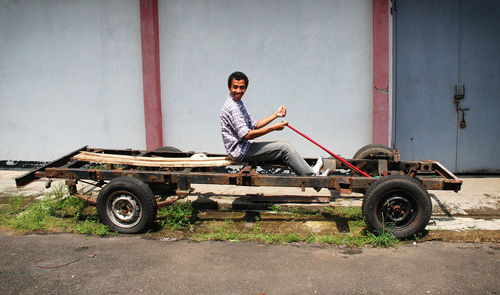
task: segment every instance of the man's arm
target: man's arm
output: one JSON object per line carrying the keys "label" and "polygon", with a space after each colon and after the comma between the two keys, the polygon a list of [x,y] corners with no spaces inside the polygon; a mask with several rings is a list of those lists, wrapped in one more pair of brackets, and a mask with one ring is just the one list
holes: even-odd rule
{"label": "man's arm", "polygon": [[243,138],[243,139],[248,140],[256,138],[264,135],[273,131],[285,129],[283,128],[289,123],[286,121],[282,122],[280,122],[268,127],[257,128],[249,131]]}
{"label": "man's arm", "polygon": [[275,119],[279,117],[284,117],[286,116],[286,112],[287,110],[285,106],[280,106],[277,111],[272,114],[269,116],[263,119],[259,120],[257,124],[256,129],[259,129],[267,125]]}

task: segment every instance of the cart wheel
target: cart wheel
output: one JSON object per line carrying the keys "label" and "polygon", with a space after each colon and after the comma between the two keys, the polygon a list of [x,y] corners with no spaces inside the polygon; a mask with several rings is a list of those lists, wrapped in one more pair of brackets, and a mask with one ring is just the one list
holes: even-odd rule
{"label": "cart wheel", "polygon": [[154,195],[150,188],[144,182],[132,177],[118,177],[105,186],[98,195],[97,204],[98,215],[102,223],[108,225],[111,229],[120,233],[136,233],[141,232],[149,228],[155,220],[157,212],[157,206]]}
{"label": "cart wheel", "polygon": [[178,153],[182,153],[182,151],[174,147],[170,146],[165,146],[161,147],[154,150],[158,152],[163,152]]}
{"label": "cart wheel", "polygon": [[369,229],[377,233],[382,232],[385,228],[393,233],[395,237],[402,239],[411,237],[415,234],[424,230],[430,219],[432,211],[432,204],[429,196],[423,184],[416,179],[410,177],[405,175],[391,175],[382,178],[371,184],[366,193],[363,200],[362,211],[366,223]]}
{"label": "cart wheel", "polygon": [[385,145],[379,144],[370,144],[365,146],[360,149],[354,154],[353,159],[371,159],[388,158],[392,158],[394,153],[393,154],[393,149]]}

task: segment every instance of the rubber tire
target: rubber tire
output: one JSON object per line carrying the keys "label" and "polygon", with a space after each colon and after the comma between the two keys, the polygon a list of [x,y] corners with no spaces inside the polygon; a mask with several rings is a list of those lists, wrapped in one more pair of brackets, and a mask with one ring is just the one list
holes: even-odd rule
{"label": "rubber tire", "polygon": [[[362,213],[365,219],[368,229],[376,233],[381,233],[385,228],[390,230],[395,237],[401,239],[411,238],[415,234],[423,231],[428,224],[432,213],[432,205],[430,197],[424,185],[418,180],[405,175],[392,175],[383,177],[371,184],[364,196],[362,207]],[[402,195],[412,203],[413,211],[416,211],[412,217],[403,224],[386,227],[382,224],[382,205],[391,195],[398,196]]]}
{"label": "rubber tire", "polygon": [[377,159],[380,157],[375,157],[369,155],[371,154],[381,154],[386,155],[390,158],[392,158],[394,153],[393,154],[393,149],[385,145],[379,144],[370,144],[365,146],[360,149],[354,154],[353,159]]}
{"label": "rubber tire", "polygon": [[153,151],[162,152],[179,153],[182,153],[182,151],[174,147],[170,146],[165,146],[158,148]]}
{"label": "rubber tire", "polygon": [[[157,210],[157,206],[154,194],[150,188],[144,182],[132,177],[119,177],[114,179],[102,189],[97,198],[97,209],[99,217],[102,223],[108,226],[112,230],[120,233],[133,234],[143,232],[150,228],[156,218]],[[142,213],[137,224],[131,227],[126,227],[120,226],[119,222],[113,222],[108,213],[109,198],[114,196],[117,193],[129,193],[140,205]]]}

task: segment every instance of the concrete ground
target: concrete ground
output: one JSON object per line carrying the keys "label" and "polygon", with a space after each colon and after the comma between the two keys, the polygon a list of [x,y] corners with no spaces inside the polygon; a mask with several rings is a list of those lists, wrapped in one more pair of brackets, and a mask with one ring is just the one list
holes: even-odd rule
{"label": "concrete ground", "polygon": [[[30,234],[26,235],[0,230],[0,294],[250,294],[472,294],[498,294],[500,289],[500,248],[498,243],[445,243],[436,241],[405,243],[395,248],[351,248],[323,245],[298,244],[268,245],[245,242],[195,242],[187,240],[156,239],[148,235],[120,235],[103,238],[85,235],[63,234]],[[500,193],[500,177],[464,177],[463,189],[459,192],[431,191],[435,210],[428,229],[454,230],[453,235],[485,232],[472,229],[500,231],[499,207]],[[248,194],[302,195],[329,196],[329,191],[300,190],[287,188],[255,188],[228,186],[196,186],[188,199],[211,206],[216,205],[219,210],[231,210],[250,206]],[[0,200],[12,196],[35,196],[50,194],[51,190],[45,190],[45,181],[37,181],[23,188],[16,188],[14,179],[26,171],[0,170]],[[349,198],[341,198],[326,204],[289,204],[303,209],[318,210],[327,206],[361,206],[361,195]],[[51,185],[57,187],[57,181]]]}
{"label": "concrete ground", "polygon": [[[500,176],[462,176],[463,182],[462,189],[457,193],[450,191],[430,191],[433,204],[433,216],[427,229],[432,230],[500,230]],[[252,202],[253,195],[301,196],[311,196],[327,198],[331,193],[325,189],[317,192],[309,188],[304,192],[297,188],[253,187],[246,187],[226,185],[193,185],[194,190],[187,199],[204,205],[208,208],[228,211],[244,209],[260,209],[268,206],[268,204],[256,203]],[[12,170],[0,170],[0,198],[17,195],[34,196],[50,193],[52,189],[45,189],[46,180],[39,180],[21,188],[16,188],[14,179],[28,171]],[[298,207],[304,210],[316,211],[329,206],[361,206],[362,194],[355,194],[351,196],[342,196],[329,203],[302,204],[296,203],[286,204],[283,206]],[[56,187],[61,181],[52,182],[52,188]]]}
{"label": "concrete ground", "polygon": [[148,239],[143,235],[123,235],[105,238],[67,234],[31,235],[15,235],[0,231],[0,294],[256,294],[472,294],[498,294],[500,287],[500,249],[497,244],[477,244],[430,242],[410,244],[388,249],[366,248],[357,249],[340,247],[299,244],[277,245],[266,245],[247,242],[219,242],[161,241]]}

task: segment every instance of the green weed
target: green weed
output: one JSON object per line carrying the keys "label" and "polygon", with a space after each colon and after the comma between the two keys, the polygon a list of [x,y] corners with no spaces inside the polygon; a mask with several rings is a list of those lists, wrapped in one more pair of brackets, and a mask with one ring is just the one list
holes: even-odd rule
{"label": "green weed", "polygon": [[420,240],[421,238],[422,240],[423,234],[422,232],[418,232],[418,233],[413,234],[413,239],[416,241]]}
{"label": "green weed", "polygon": [[315,234],[311,231],[310,230],[309,234],[305,240],[306,243],[313,243],[317,242],[318,239],[317,238]]}
{"label": "green weed", "polygon": [[379,248],[393,246],[397,246],[399,243],[399,239],[398,239],[392,234],[391,230],[394,226],[394,224],[385,222],[384,214],[382,214],[382,231],[380,232],[376,235],[375,234],[371,232],[367,232],[367,235],[371,241],[371,245]]}
{"label": "green weed", "polygon": [[320,212],[314,213],[300,211],[302,210],[299,207],[285,208],[277,204],[273,204],[269,206],[269,210],[271,210],[277,213],[278,214],[289,214],[293,219],[298,218],[316,216],[320,216],[321,214]]}
{"label": "green weed", "polygon": [[318,234],[310,230],[307,234],[291,233],[286,234],[273,232],[267,232],[263,231],[264,227],[263,221],[258,217],[255,218],[256,224],[252,231],[249,233],[244,230],[239,230],[235,225],[235,221],[231,218],[227,218],[223,224],[213,226],[208,228],[208,232],[200,233],[195,233],[191,238],[195,240],[218,240],[241,241],[254,241],[259,243],[272,244],[277,244],[298,242],[309,243],[323,243],[335,245],[342,245],[352,247],[361,247],[365,246],[380,247],[386,247],[397,246],[399,242],[388,229],[384,232],[378,235],[366,231],[366,227],[359,208],[342,208],[339,215],[344,216],[351,216],[348,218],[349,229],[349,233],[329,234]]}
{"label": "green weed", "polygon": [[[333,208],[328,212],[348,221],[349,233],[331,234],[321,234],[310,231],[301,233],[282,233],[271,230],[266,230],[266,220],[262,220],[259,216],[255,216],[255,225],[253,229],[244,228],[240,229],[235,222],[232,215],[216,226],[209,225],[203,232],[199,230],[197,216],[198,212],[190,202],[179,202],[167,207],[160,209],[158,213],[158,223],[172,230],[181,230],[192,239],[200,240],[252,241],[268,244],[277,244],[301,242],[306,243],[322,243],[355,247],[371,246],[376,247],[387,247],[396,246],[400,243],[391,232],[389,226],[377,235],[367,231],[360,208],[344,207]],[[74,196],[68,196],[66,186],[59,186],[54,189],[50,195],[28,206],[22,196],[11,197],[8,204],[0,214],[0,224],[21,231],[45,231],[70,232],[103,236],[113,234],[107,227],[98,222],[95,207],[89,207],[87,203]],[[272,205],[271,209],[281,214],[292,214],[293,222],[302,222],[301,219],[312,215],[305,213],[301,213],[299,209],[283,210],[280,205]]]}
{"label": "green weed", "polygon": [[400,241],[389,231],[385,231],[377,235],[367,231],[367,235],[371,245],[375,247],[380,248],[398,246]]}
{"label": "green weed", "polygon": [[280,244],[305,241],[304,239],[295,233],[287,234],[261,233],[244,233],[233,231],[229,223],[225,223],[224,225],[216,228],[213,232],[202,234],[197,234],[192,237],[195,240],[201,241],[208,240],[218,240],[241,241],[254,241],[259,243],[272,244]]}
{"label": "green weed", "polygon": [[74,231],[78,233],[85,234],[89,234],[94,235],[103,236],[111,234],[114,234],[114,232],[111,232],[107,226],[102,224],[96,220],[88,219],[87,219],[81,223],[79,223],[74,227]]}
{"label": "green weed", "polygon": [[260,230],[261,226],[260,218],[259,216],[255,216],[256,226],[255,224],[254,231],[253,229],[254,234],[258,234]]}
{"label": "green weed", "polygon": [[5,219],[7,225],[18,230],[23,231],[49,231],[62,226],[63,221],[58,219],[51,214],[52,212],[51,208],[47,204],[47,202],[42,201],[38,201],[33,204],[23,211],[15,215],[10,218]]}
{"label": "green weed", "polygon": [[17,214],[21,212],[23,208],[24,203],[24,199],[23,196],[17,196],[15,197],[9,197],[8,204],[8,213],[13,214]]}
{"label": "green weed", "polygon": [[282,207],[281,206],[276,204],[273,204],[269,206],[269,209],[276,212],[277,213],[282,213],[283,211]]}
{"label": "green weed", "polygon": [[337,215],[342,218],[352,219],[357,220],[363,220],[363,218],[361,208],[355,207],[329,207],[325,210],[329,213],[333,215]]}
{"label": "green weed", "polygon": [[26,208],[23,208],[24,201],[22,197],[13,197],[9,199],[9,209],[0,217],[0,223],[6,226],[23,232],[30,231],[48,231],[86,233],[97,235],[105,235],[111,233],[107,227],[98,223],[95,212],[85,216],[84,212],[88,207],[87,203],[74,196],[68,196],[67,186],[60,185],[54,188],[50,194],[35,202]]}
{"label": "green weed", "polygon": [[53,188],[52,191],[52,198],[58,200],[60,200],[69,195],[68,191],[67,186],[61,183],[60,184]]}
{"label": "green weed", "polygon": [[282,234],[262,233],[264,234],[259,234],[251,236],[250,239],[254,241],[269,244],[282,244],[286,243],[299,242],[304,240],[301,237],[294,233],[290,234]]}
{"label": "green weed", "polygon": [[88,203],[74,196],[70,196],[65,198],[58,201],[56,206],[57,206],[56,213],[63,217],[67,217],[71,216],[79,220],[83,220],[83,214],[85,209],[89,207]]}
{"label": "green weed", "polygon": [[329,235],[327,236],[323,236],[319,237],[317,241],[321,243],[331,244],[334,245],[338,245],[342,244],[342,237],[338,235]]}
{"label": "green weed", "polygon": [[187,202],[183,203],[179,202],[174,204],[170,206],[161,208],[158,213],[159,224],[163,226],[167,226],[174,230],[181,229],[193,225],[196,221],[198,210],[193,207],[191,202]]}

